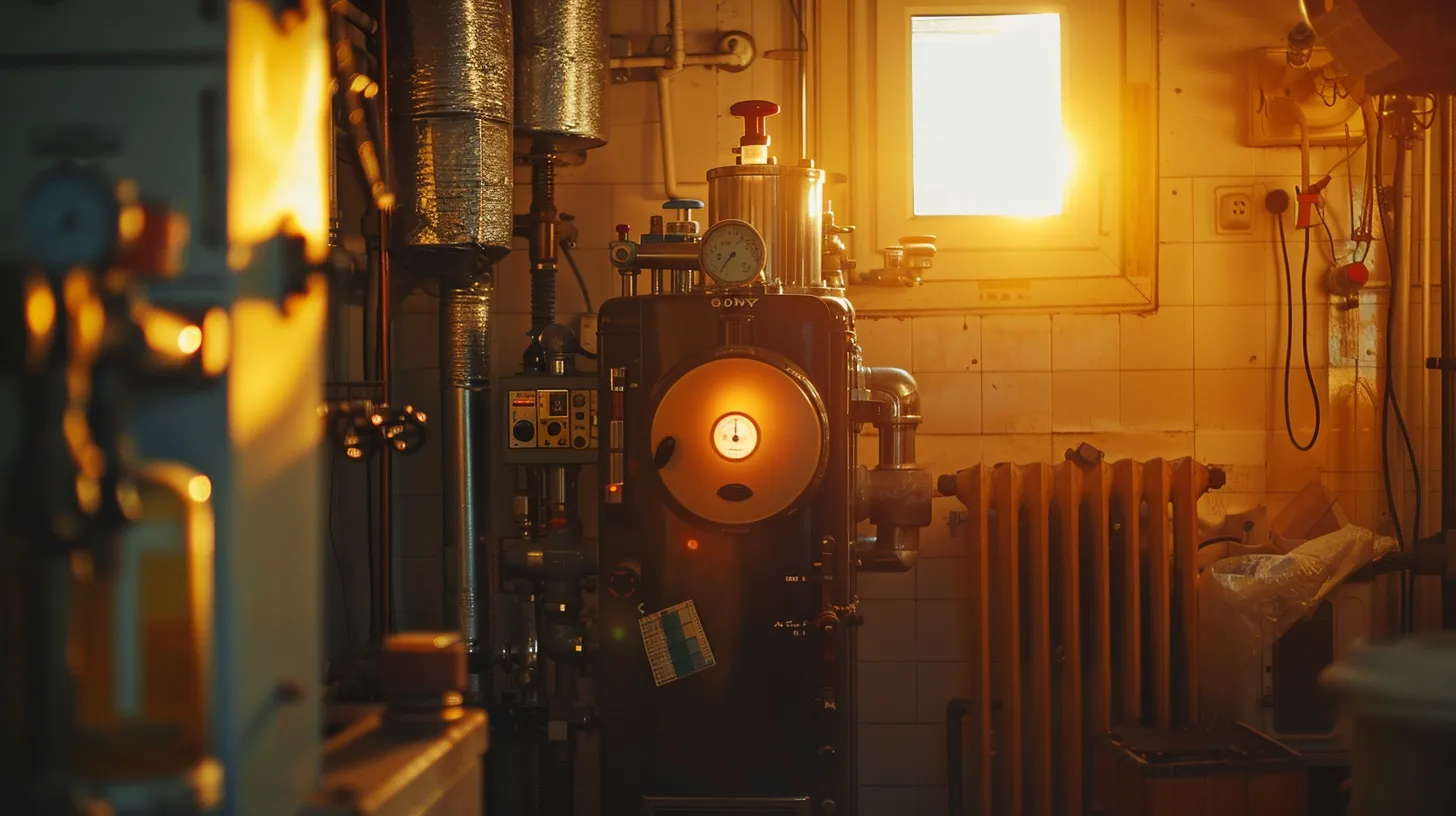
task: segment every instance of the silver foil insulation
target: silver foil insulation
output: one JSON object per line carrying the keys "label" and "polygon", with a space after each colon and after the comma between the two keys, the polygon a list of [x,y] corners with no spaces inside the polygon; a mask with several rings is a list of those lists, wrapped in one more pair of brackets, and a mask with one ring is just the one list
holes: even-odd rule
{"label": "silver foil insulation", "polygon": [[393,4],[389,14],[391,135],[395,182],[400,191],[393,222],[393,243],[407,246],[480,246],[497,258],[509,251],[513,229],[512,164],[514,109],[513,24],[510,0],[432,0]]}
{"label": "silver foil insulation", "polygon": [[602,146],[607,140],[605,93],[608,75],[608,58],[605,11],[603,0],[515,0],[516,65],[515,84],[516,133],[533,152],[582,150]]}
{"label": "silver foil insulation", "polygon": [[492,290],[491,284],[482,278],[462,286],[445,289],[442,302],[441,347],[444,380],[447,386],[462,388],[480,387],[489,383],[490,373],[490,305]]}

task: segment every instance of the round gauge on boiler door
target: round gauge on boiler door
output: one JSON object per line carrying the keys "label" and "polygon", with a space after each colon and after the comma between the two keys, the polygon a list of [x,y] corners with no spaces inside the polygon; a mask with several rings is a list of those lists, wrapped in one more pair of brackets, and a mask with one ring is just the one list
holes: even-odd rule
{"label": "round gauge on boiler door", "polygon": [[753,225],[745,221],[729,219],[720,221],[709,228],[700,242],[699,259],[702,270],[717,283],[730,286],[750,283],[761,274],[765,266],[766,248],[764,238]]}
{"label": "round gauge on boiler door", "polygon": [[720,456],[731,461],[739,461],[745,459],[754,453],[759,443],[759,429],[754,420],[744,413],[734,412],[723,416],[715,422],[712,431],[712,441],[714,449]]}

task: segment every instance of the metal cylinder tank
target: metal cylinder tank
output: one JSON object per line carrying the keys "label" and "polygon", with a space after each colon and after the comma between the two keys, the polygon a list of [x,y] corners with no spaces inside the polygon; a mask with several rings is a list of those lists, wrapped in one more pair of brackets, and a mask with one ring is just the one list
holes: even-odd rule
{"label": "metal cylinder tank", "polygon": [[495,258],[509,251],[513,231],[512,164],[514,109],[512,10],[510,0],[440,0],[392,5],[388,21],[391,46],[389,59],[393,180],[400,190],[392,224],[392,242],[398,246],[480,246]]}
{"label": "metal cylinder tank", "polygon": [[602,146],[606,141],[605,91],[608,72],[608,58],[605,12],[603,0],[515,0],[516,71],[515,76],[515,127],[522,148],[535,153],[584,150]]}
{"label": "metal cylinder tank", "polygon": [[788,291],[802,291],[822,287],[823,191],[825,172],[811,166],[787,167],[769,164],[718,167],[708,171],[710,225],[728,219],[742,220],[754,225],[764,237],[766,249],[765,280],[770,284],[783,286]]}

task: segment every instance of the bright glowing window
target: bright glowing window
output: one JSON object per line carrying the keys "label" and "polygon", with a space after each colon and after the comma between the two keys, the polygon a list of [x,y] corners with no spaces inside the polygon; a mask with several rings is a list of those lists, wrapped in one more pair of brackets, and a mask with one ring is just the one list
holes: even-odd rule
{"label": "bright glowing window", "polygon": [[1070,160],[1063,124],[1061,17],[1057,14],[913,16],[911,30],[913,205],[915,216],[995,216],[1042,217],[1062,214]]}

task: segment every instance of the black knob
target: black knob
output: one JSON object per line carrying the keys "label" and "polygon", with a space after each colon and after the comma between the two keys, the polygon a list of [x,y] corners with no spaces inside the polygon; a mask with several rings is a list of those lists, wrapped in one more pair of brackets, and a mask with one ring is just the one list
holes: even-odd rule
{"label": "black knob", "polygon": [[547,424],[547,433],[550,435],[555,436],[560,434],[563,428],[562,423],[555,421],[553,421]]}
{"label": "black knob", "polygon": [[533,439],[535,434],[535,425],[531,421],[522,419],[516,422],[513,427],[512,434],[515,439],[520,442],[527,442]]}
{"label": "black knob", "polygon": [[576,436],[573,440],[573,447],[580,449],[586,447],[587,443],[585,438],[581,436]]}
{"label": "black knob", "polygon": [[616,598],[629,598],[636,594],[641,582],[640,565],[635,561],[625,561],[616,565],[609,574],[607,584],[608,591]]}

